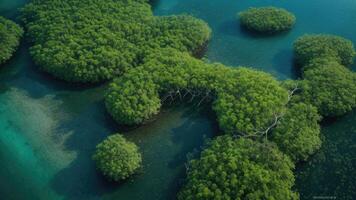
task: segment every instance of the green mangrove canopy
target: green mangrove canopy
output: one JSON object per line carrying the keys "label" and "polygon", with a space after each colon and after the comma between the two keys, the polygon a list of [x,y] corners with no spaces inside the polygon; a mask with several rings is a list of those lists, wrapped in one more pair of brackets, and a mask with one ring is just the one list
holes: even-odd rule
{"label": "green mangrove canopy", "polygon": [[106,98],[106,107],[109,112],[118,123],[131,125],[141,123],[157,114],[162,104],[165,100],[187,98],[192,99],[196,98],[203,102],[212,102],[214,111],[216,112],[220,126],[226,133],[253,134],[258,131],[268,127],[271,122],[278,113],[282,112],[288,100],[288,92],[280,86],[278,81],[268,74],[263,72],[245,68],[231,68],[218,64],[208,64],[192,57],[187,53],[179,52],[173,49],[162,49],[151,54],[145,58],[144,64],[129,71],[122,76],[114,80],[110,86]]}
{"label": "green mangrove canopy", "polygon": [[93,155],[93,159],[96,163],[97,167],[109,180],[118,181],[123,180],[127,178],[131,175],[135,173],[137,169],[141,166],[142,159],[137,146],[133,143],[126,140],[123,136],[119,134],[115,134],[110,136],[101,143],[97,145],[95,154]]}
{"label": "green mangrove canopy", "polygon": [[317,64],[313,67],[305,71],[303,77],[308,81],[309,87],[305,91],[305,101],[308,101],[317,107],[320,113],[324,116],[339,116],[345,114],[353,109],[356,105],[356,81],[355,74],[345,67],[341,65],[335,61],[333,62],[325,61]]}
{"label": "green mangrove canopy", "polygon": [[275,129],[273,131],[271,140],[277,144],[281,151],[288,155],[293,161],[297,162],[301,160],[305,160],[317,150],[321,147],[320,130],[319,122],[320,118],[317,109],[313,106],[308,104],[302,103],[298,103],[296,104],[292,104],[290,108],[286,112]]}
{"label": "green mangrove canopy", "polygon": [[[192,57],[210,38],[211,30],[205,22],[186,15],[159,17],[153,16],[148,0],[34,0],[22,10],[22,17],[33,45],[30,51],[36,63],[44,70],[59,78],[74,82],[97,82],[115,78],[109,87],[105,100],[107,110],[118,123],[130,125],[142,123],[156,115],[165,102],[179,99],[192,101],[197,100],[199,104],[208,103],[215,112],[222,131],[229,134],[215,138],[202,153],[200,158],[189,162],[187,183],[177,197],[182,200],[217,199],[297,199],[298,195],[291,190],[294,180],[292,171],[294,167],[293,161],[304,160],[320,147],[319,128],[320,113],[324,116],[337,116],[349,111],[356,106],[356,76],[344,66],[352,64],[355,54],[352,43],[344,38],[327,35],[309,35],[298,39],[294,46],[297,60],[303,67],[303,81],[299,81],[298,91],[294,96],[292,87],[282,87],[276,79],[267,73],[243,67],[231,68],[218,63],[209,64]],[[93,157],[99,170],[108,178],[115,181],[123,180],[134,174],[141,165],[142,159],[136,145],[126,140],[122,135],[117,134],[109,137],[99,144]],[[269,7],[265,8],[252,8],[239,14],[242,24],[255,31],[272,33],[290,29],[296,21],[294,15],[283,9]],[[17,45],[22,32],[20,28],[16,29],[0,18],[0,43],[9,49],[1,53],[0,63],[9,57]],[[268,136],[274,143],[266,141],[260,142],[260,135]]]}
{"label": "green mangrove canopy", "polygon": [[209,39],[211,30],[205,22],[186,15],[178,16],[154,17],[149,4],[147,0],[127,0],[123,1],[111,0],[34,0],[22,9],[22,17],[33,45],[30,50],[34,60],[42,69],[61,79],[74,82],[98,82],[110,79],[137,65],[141,64],[144,57],[154,49],[161,47],[170,47],[193,54]]}
{"label": "green mangrove canopy", "polygon": [[0,50],[1,48],[0,55],[0,64],[2,64],[10,58],[15,51],[18,46],[19,46],[20,40],[23,34],[23,31],[21,27],[12,21],[0,16]]}
{"label": "green mangrove canopy", "polygon": [[218,137],[210,142],[209,146],[202,152],[200,158],[189,161],[187,172],[187,181],[183,188],[178,195],[178,200],[216,200],[249,199],[253,200],[268,199],[283,199],[285,200],[298,199],[298,194],[292,191],[292,187],[294,184],[294,179],[293,172],[294,166],[289,157],[280,152],[276,146],[268,142],[262,143],[248,139],[241,138],[237,140],[230,136],[227,135]]}
{"label": "green mangrove canopy", "polygon": [[352,110],[356,105],[356,84],[355,73],[354,73],[345,67],[352,65],[356,54],[352,42],[342,37],[330,35],[308,35],[300,37],[295,43],[294,46],[295,55],[297,60],[302,67],[302,74],[305,82],[301,96],[302,101],[310,103],[317,107],[320,114],[324,116],[340,116]]}
{"label": "green mangrove canopy", "polygon": [[[303,80],[286,82],[282,85],[270,75],[262,72],[242,67],[232,68],[216,63],[210,64],[194,58],[186,52],[180,52],[172,48],[157,49],[144,57],[142,64],[135,68],[129,70],[123,76],[116,78],[110,86],[105,99],[107,108],[109,112],[117,122],[130,125],[141,123],[158,113],[163,103],[180,99],[198,99],[200,103],[211,103],[213,109],[216,113],[217,119],[222,130],[230,134],[214,139],[206,150],[204,150],[200,158],[190,162],[187,183],[179,195],[178,199],[235,199],[248,197],[252,199],[297,199],[298,195],[291,190],[294,179],[292,173],[293,165],[290,158],[295,162],[306,159],[321,146],[319,121],[320,117],[318,112],[324,116],[337,115],[347,112],[355,106],[355,75],[345,67],[341,65],[343,59],[332,56],[316,56],[309,60],[303,68]],[[275,146],[266,141],[262,143],[259,142],[262,135],[274,142]],[[283,174],[282,178],[274,175]],[[235,139],[236,135],[241,138]],[[253,176],[262,173],[257,177]]]}
{"label": "green mangrove canopy", "polygon": [[354,60],[355,55],[356,55],[353,44],[350,40],[338,36],[323,34],[315,34],[311,35],[305,35],[297,39],[294,44],[294,48],[295,56],[297,61],[301,66],[305,66],[314,59],[319,58],[326,58],[333,59],[340,63],[341,65],[348,66],[352,64]]}
{"label": "green mangrove canopy", "polygon": [[281,8],[271,7],[263,7],[257,8],[253,7],[239,13],[238,12],[238,17],[242,25],[246,27],[250,30],[263,33],[274,33],[283,31],[291,29],[295,23],[296,17],[291,13],[286,10]]}

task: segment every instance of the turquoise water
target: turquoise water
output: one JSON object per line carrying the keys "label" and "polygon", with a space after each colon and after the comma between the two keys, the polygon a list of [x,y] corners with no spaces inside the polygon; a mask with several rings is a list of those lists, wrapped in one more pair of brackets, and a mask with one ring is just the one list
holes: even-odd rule
{"label": "turquoise water", "polygon": [[[0,199],[12,200],[33,199],[118,199],[122,200],[161,199],[172,199],[184,179],[184,165],[187,153],[199,150],[205,137],[211,137],[218,132],[212,113],[203,109],[199,112],[194,106],[177,106],[166,110],[151,123],[128,131],[116,126],[105,111],[103,103],[103,92],[106,86],[88,87],[73,86],[53,79],[46,74],[39,72],[32,62],[28,53],[28,45],[24,43],[11,61],[0,68],[0,164]],[[292,43],[296,38],[305,33],[333,33],[349,38],[356,44],[356,0],[291,0],[285,1],[263,0],[244,1],[240,0],[161,0],[155,3],[154,10],[157,15],[163,15],[181,13],[189,13],[206,20],[213,29],[213,36],[206,53],[207,59],[235,66],[240,65],[251,66],[271,73],[282,79],[296,77],[293,66]],[[302,199],[310,199],[314,196],[337,196],[337,199],[356,199],[355,177],[356,155],[356,113],[352,113],[336,121],[325,122],[323,126],[324,146],[309,162],[299,164],[297,171],[298,175],[296,190],[300,191]],[[144,160],[144,167],[138,174],[126,182],[115,185],[108,183],[95,170],[94,164],[90,158],[96,144],[108,135],[119,131],[140,146]],[[295,13],[298,20],[294,29],[290,32],[274,36],[265,37],[248,33],[241,28],[235,18],[236,12],[251,6],[263,5],[275,5],[284,7]],[[15,19],[18,15],[17,8],[21,7],[28,0],[0,0],[0,14]]]}
{"label": "turquoise water", "polygon": [[175,193],[185,174],[184,164],[188,153],[198,149],[203,143],[205,137],[210,137],[217,131],[208,111],[196,112],[196,107],[182,106],[164,110],[155,121],[147,125],[131,130],[120,131],[139,146],[143,154],[144,164],[140,173],[121,185],[116,185],[106,182],[102,176],[96,172],[94,164],[91,159],[95,146],[109,134],[118,131],[123,128],[116,127],[106,112],[103,103],[103,93],[105,86],[90,88],[74,87],[54,80],[41,73],[32,65],[25,44],[10,62],[0,70],[1,78],[0,89],[0,164],[0,189],[1,199],[131,199],[169,199],[169,195]]}
{"label": "turquoise water", "polygon": [[[156,3],[155,14],[162,15],[189,13],[208,22],[213,31],[213,37],[209,44],[209,46],[206,56],[209,60],[223,63],[227,65],[235,66],[239,65],[244,66],[248,66],[270,72],[280,79],[295,78],[296,74],[292,64],[293,60],[292,44],[295,39],[306,33],[325,33],[336,34],[350,39],[356,44],[356,1],[351,0],[266,0],[179,0],[162,0]],[[267,37],[256,34],[252,34],[242,29],[236,17],[236,13],[253,6],[269,6],[271,5],[286,8],[295,14],[297,18],[296,26],[289,32]]]}
{"label": "turquoise water", "polygon": [[[200,148],[203,143],[205,137],[210,137],[217,131],[214,121],[210,118],[211,114],[206,111],[197,112],[195,107],[178,107],[167,109],[153,122],[145,126],[130,130],[120,130],[110,118],[106,112],[103,103],[103,94],[105,86],[83,88],[57,81],[38,71],[31,61],[28,51],[28,45],[23,44],[12,60],[0,69],[0,199],[13,200],[18,200],[86,199],[169,199],[171,195],[175,193],[184,177],[185,171],[184,164],[188,153]],[[95,145],[104,139],[107,135],[119,131],[138,144],[143,154],[143,168],[140,173],[121,185],[110,184],[97,172],[91,158]],[[17,14],[15,9],[25,3],[21,1],[15,2],[11,0],[6,2],[0,1],[0,14],[15,19]]]}

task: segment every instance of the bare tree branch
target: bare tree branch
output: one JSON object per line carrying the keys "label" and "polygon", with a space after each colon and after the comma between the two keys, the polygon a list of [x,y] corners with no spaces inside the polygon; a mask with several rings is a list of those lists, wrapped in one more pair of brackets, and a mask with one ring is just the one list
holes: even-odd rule
{"label": "bare tree branch", "polygon": [[[285,113],[282,112],[277,114],[275,112],[274,117],[274,119],[272,123],[266,128],[262,130],[255,130],[255,132],[248,134],[242,134],[242,136],[247,138],[248,137],[262,137],[264,136],[267,141],[268,139],[268,135],[271,130],[277,126],[279,122],[283,117]],[[287,106],[290,102],[295,93],[300,89],[297,84],[296,85],[293,89],[289,91],[288,98],[286,103],[285,106]]]}

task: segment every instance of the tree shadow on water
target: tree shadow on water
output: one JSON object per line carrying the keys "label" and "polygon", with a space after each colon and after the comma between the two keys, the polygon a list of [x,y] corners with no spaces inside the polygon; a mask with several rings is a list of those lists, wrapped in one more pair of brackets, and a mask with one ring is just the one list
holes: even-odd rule
{"label": "tree shadow on water", "polygon": [[293,54],[293,50],[289,49],[284,49],[280,51],[273,57],[272,63],[273,61],[273,66],[275,66],[275,69],[273,69],[279,73],[279,74],[283,74],[283,77],[287,77],[291,79],[297,79],[301,75],[299,69],[298,71],[299,68],[296,62]]}
{"label": "tree shadow on water", "polygon": [[287,35],[290,34],[290,30],[283,31],[279,32],[270,32],[272,33],[266,32],[260,32],[249,29],[240,23],[239,24],[239,29],[238,29],[241,35],[245,37],[256,38],[256,39],[261,38],[267,38],[282,37]]}
{"label": "tree shadow on water", "polygon": [[29,49],[30,45],[27,41],[22,41],[20,46],[11,59],[4,64],[1,68],[0,78],[3,85],[8,85],[9,87],[19,89],[25,91],[27,95],[34,99],[38,99],[51,94],[65,93],[78,92],[83,92],[91,90],[102,89],[104,90],[107,84],[105,82],[94,84],[87,84],[71,83],[60,80],[49,74],[40,69],[40,67],[35,64],[32,59],[28,49]]}
{"label": "tree shadow on water", "polygon": [[171,135],[171,139],[173,143],[181,145],[181,151],[174,156],[171,160],[169,164],[171,168],[184,164],[187,160],[187,154],[196,151],[200,151],[206,139],[214,137],[218,131],[218,125],[216,121],[215,114],[210,107],[206,106],[202,108],[195,108],[192,106],[186,106],[184,113],[182,117],[186,119],[182,125],[176,128],[172,129]]}
{"label": "tree shadow on water", "polygon": [[281,37],[282,38],[287,35],[290,34],[290,31],[286,31],[275,33],[263,33],[254,31],[247,28],[240,23],[238,19],[231,19],[223,22],[218,26],[218,32],[228,36],[235,37],[237,38],[235,39],[242,39],[240,38],[247,39],[260,39],[264,40],[277,38]]}
{"label": "tree shadow on water", "polygon": [[172,157],[168,163],[168,167],[173,169],[175,168],[179,168],[179,174],[170,182],[170,186],[168,187],[171,191],[166,193],[173,194],[177,194],[179,190],[183,184],[185,180],[186,175],[186,171],[185,164],[188,160],[189,155],[197,156],[201,151],[203,146],[207,139],[211,138],[217,135],[219,131],[218,125],[216,121],[215,113],[211,110],[210,105],[197,108],[191,105],[185,105],[180,105],[185,107],[184,112],[182,116],[185,119],[183,124],[176,128],[172,129],[171,136],[171,141],[176,145],[180,145],[180,150]]}

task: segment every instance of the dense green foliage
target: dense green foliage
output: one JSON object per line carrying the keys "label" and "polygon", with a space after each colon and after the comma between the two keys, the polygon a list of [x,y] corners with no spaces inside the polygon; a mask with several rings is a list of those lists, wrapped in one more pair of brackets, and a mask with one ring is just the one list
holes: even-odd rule
{"label": "dense green foliage", "polygon": [[295,23],[296,19],[294,15],[286,10],[281,8],[271,7],[262,7],[258,8],[250,8],[245,11],[238,13],[238,16],[240,19],[241,24],[251,30],[263,33],[274,33],[283,31],[291,29]]}
{"label": "dense green foliage", "polygon": [[[298,199],[298,195],[291,190],[294,180],[292,171],[295,167],[290,158],[294,161],[304,160],[319,148],[321,143],[319,136],[319,112],[324,116],[342,115],[356,106],[356,76],[344,66],[352,64],[355,53],[351,42],[339,37],[327,35],[311,35],[300,38],[295,44],[296,58],[303,67],[303,80],[286,83],[283,88],[270,74],[242,67],[230,68],[220,64],[209,64],[192,57],[210,38],[210,28],[202,21],[186,15],[178,16],[154,17],[147,0],[106,0],[34,0],[23,9],[23,19],[33,44],[30,51],[36,63],[46,71],[61,79],[76,82],[97,82],[114,78],[105,97],[105,103],[109,112],[118,123],[130,125],[143,123],[158,113],[162,105],[167,101],[195,99],[200,103],[209,103],[215,112],[221,129],[230,135],[221,136],[214,139],[202,153],[200,159],[190,161],[189,166],[187,183],[179,194],[178,199]],[[109,137],[98,145],[93,157],[99,170],[111,180],[118,181],[126,179],[140,167],[142,159],[136,145],[125,140],[123,136],[117,134]],[[289,29],[295,24],[295,16],[283,9],[268,8],[252,8],[239,14],[242,24],[255,31],[272,33]],[[294,83],[298,83],[299,91],[293,96],[288,92]],[[274,143],[266,141],[260,142],[261,133],[269,137]],[[244,138],[250,136],[253,140]]]}
{"label": "dense green foliage", "polygon": [[190,161],[188,169],[188,174],[187,183],[180,192],[178,196],[178,200],[224,200],[247,199],[251,200],[272,199],[281,199],[285,200],[298,199],[298,195],[291,189],[294,183],[294,178],[293,173],[294,165],[289,158],[279,151],[277,147],[268,142],[262,143],[243,138],[235,139],[230,136],[220,136],[211,142],[209,146],[201,154],[200,159]]}
{"label": "dense green foliage", "polygon": [[[285,175],[277,178],[271,174],[288,173],[292,176],[292,172],[287,172],[291,168],[273,165],[279,162],[274,155],[280,153],[279,159],[285,155],[295,161],[305,160],[321,146],[320,127],[318,123],[321,118],[318,112],[324,116],[338,116],[351,110],[356,104],[356,75],[343,65],[350,65],[355,55],[352,43],[340,37],[318,35],[314,36],[305,36],[297,41],[295,46],[298,60],[303,64],[303,80],[293,81],[285,81],[281,86],[290,91],[288,98],[288,106],[276,112],[281,114],[275,117],[275,124],[270,125],[272,132],[262,132],[278,146],[279,151],[271,152],[272,147],[266,140],[264,144],[258,143],[258,138],[254,141],[245,138],[233,139],[229,136],[223,136],[213,140],[208,148],[204,150],[199,159],[191,161],[188,170],[187,183],[179,195],[179,199],[298,199],[297,195],[291,191],[294,179]],[[227,103],[234,107],[234,98],[229,99],[225,96],[230,91],[223,86],[218,84]],[[237,112],[224,116],[240,118],[252,112]],[[322,44],[318,47],[313,47],[315,40]],[[217,106],[216,111],[228,112]],[[238,78],[233,86],[238,88],[239,82]],[[255,79],[244,75],[252,83]],[[266,171],[261,170],[261,166],[267,166]],[[308,37],[316,39],[312,40],[303,39]],[[221,126],[221,120],[218,112],[218,119]],[[246,88],[257,89],[250,85]],[[237,107],[230,110],[241,110]],[[235,102],[238,106],[242,102]],[[283,172],[276,172],[277,168]],[[244,98],[243,94],[238,98]],[[268,92],[269,87],[265,87]],[[274,191],[278,187],[278,192]],[[284,164],[288,162],[284,160]]]}
{"label": "dense green foliage", "polygon": [[308,81],[309,87],[305,92],[305,100],[310,102],[317,107],[320,113],[324,116],[337,116],[342,115],[352,110],[356,105],[356,79],[355,74],[346,68],[335,61],[333,62],[327,61],[305,71],[303,77]]}
{"label": "dense green foliage", "polygon": [[352,110],[356,105],[356,75],[345,67],[352,64],[356,54],[352,42],[341,37],[329,35],[307,35],[300,38],[295,42],[294,46],[296,57],[299,63],[303,65],[302,71],[304,82],[300,96],[300,101],[308,102],[317,107],[320,114],[324,116],[340,116]]}
{"label": "dense green foliage", "polygon": [[220,126],[226,133],[234,133],[251,134],[255,131],[269,126],[275,115],[283,110],[288,100],[288,92],[280,86],[278,82],[273,77],[266,73],[241,67],[242,68],[229,68],[220,64],[207,64],[190,56],[188,53],[182,53],[172,49],[164,49],[153,53],[145,58],[144,64],[129,71],[122,76],[118,78],[112,83],[106,96],[106,105],[109,112],[117,122],[130,125],[134,124],[141,123],[158,113],[162,103],[161,100],[168,94],[180,99],[185,93],[186,96],[212,100],[213,104],[213,110],[216,112]]}
{"label": "dense green foliage", "polygon": [[341,64],[347,66],[351,65],[353,62],[356,54],[353,45],[351,41],[344,38],[338,36],[321,34],[317,34],[315,35],[306,35],[301,37],[294,43],[294,47],[295,55],[297,61],[300,65],[305,66],[314,59],[319,58],[332,58],[337,61]]}
{"label": "dense green foliage", "polygon": [[301,103],[293,104],[287,111],[276,128],[274,130],[272,134],[272,140],[277,144],[281,151],[288,155],[295,161],[305,160],[318,149],[321,147],[320,130],[319,123],[320,117],[315,107],[307,104]]}
{"label": "dense green foliage", "polygon": [[97,167],[108,179],[116,181],[124,180],[134,173],[140,167],[142,160],[141,155],[138,150],[138,147],[133,143],[126,140],[123,136],[119,134],[114,135],[110,136],[101,143],[97,145],[95,154],[93,155],[93,159],[96,163]]}
{"label": "dense green foliage", "polygon": [[69,81],[78,82],[95,82],[110,79],[141,63],[146,54],[159,47],[171,47],[181,51],[185,51],[194,54],[210,37],[210,29],[206,23],[202,21],[189,16],[154,17],[149,4],[146,0],[127,0],[123,1],[111,0],[34,0],[22,10],[22,18],[25,24],[33,44],[30,51],[36,63],[44,70],[59,78]]}
{"label": "dense green foliage", "polygon": [[13,22],[4,18],[0,16],[0,64],[1,64],[8,60],[12,55],[15,51],[18,46],[19,46],[20,40],[23,34],[23,32],[22,28]]}

